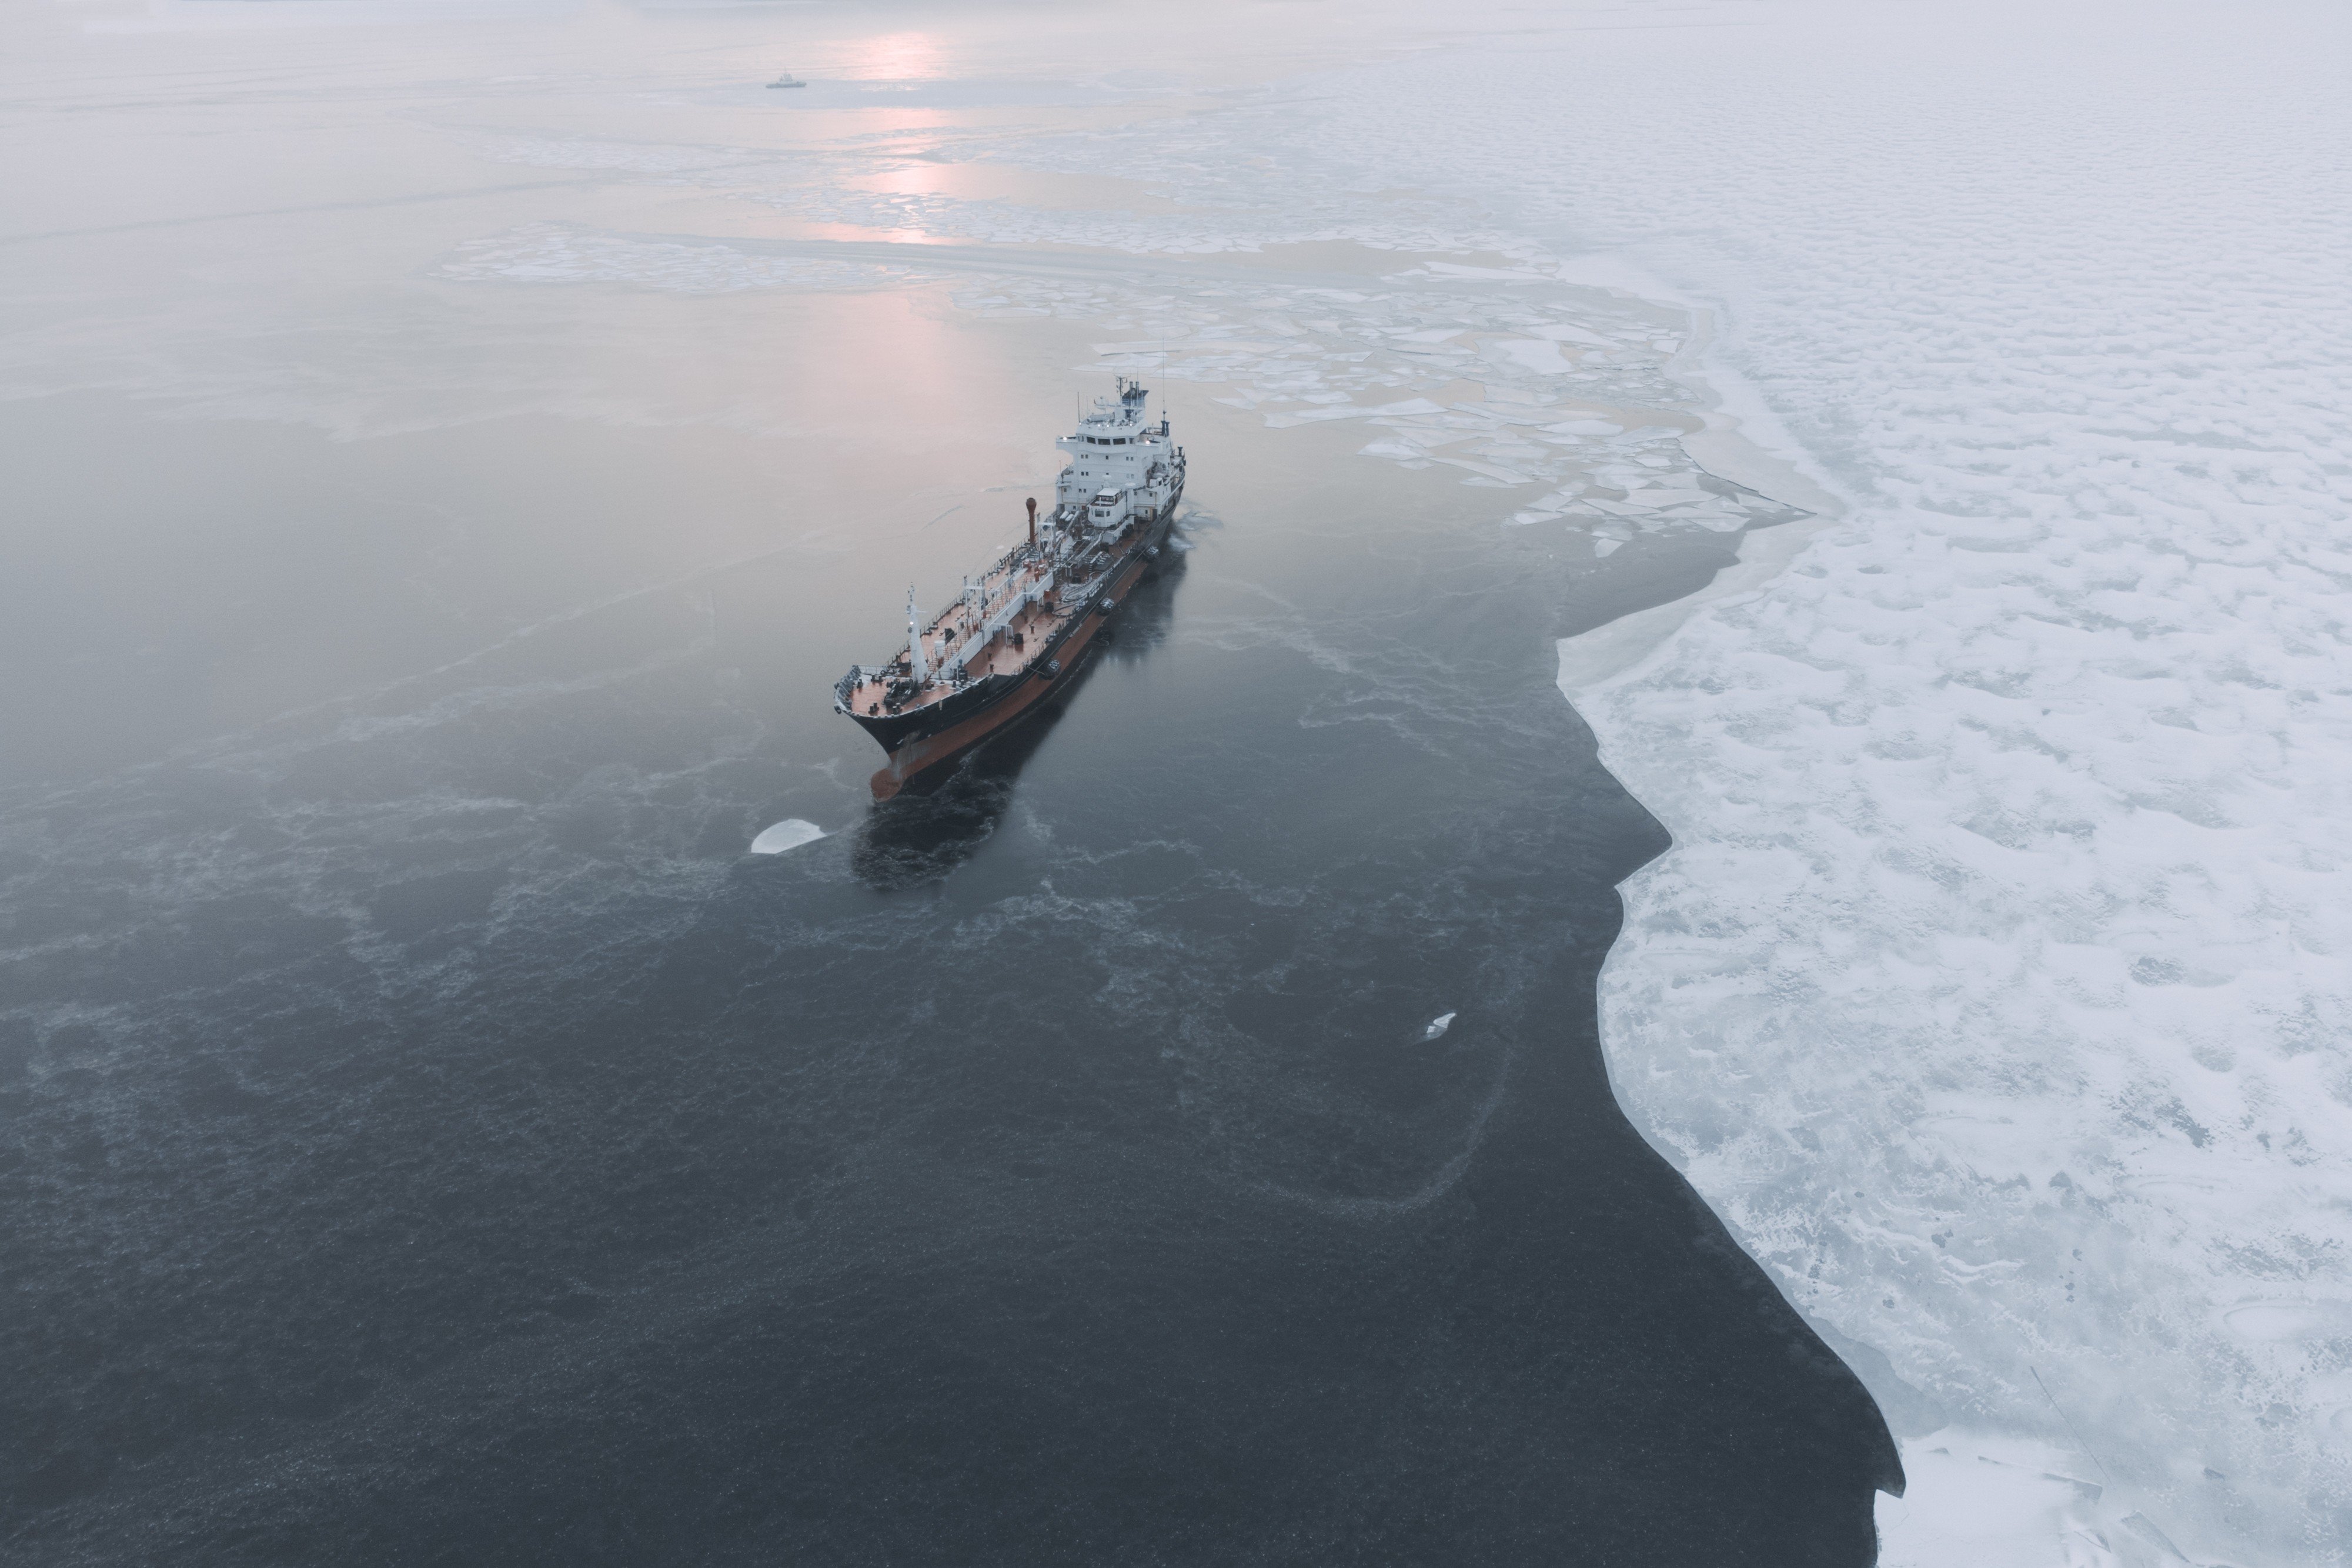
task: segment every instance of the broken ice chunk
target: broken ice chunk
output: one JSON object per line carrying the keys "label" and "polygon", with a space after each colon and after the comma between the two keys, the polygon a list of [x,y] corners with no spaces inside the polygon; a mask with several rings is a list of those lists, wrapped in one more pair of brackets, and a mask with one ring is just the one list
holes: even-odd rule
{"label": "broken ice chunk", "polygon": [[1423,1037],[1424,1041],[1435,1040],[1445,1033],[1457,1014],[1453,1010],[1434,1018],[1426,1027]]}
{"label": "broken ice chunk", "polygon": [[764,829],[751,842],[749,852],[757,854],[777,854],[825,836],[823,831],[814,824],[802,819],[788,819]]}
{"label": "broken ice chunk", "polygon": [[1531,483],[1530,476],[1510,469],[1465,458],[1441,455],[1437,461],[1469,470],[1475,477],[1463,482],[1466,484],[1485,484],[1490,486],[1514,486]]}
{"label": "broken ice chunk", "polygon": [[1563,357],[1559,343],[1541,339],[1515,339],[1503,340],[1495,345],[1504,356],[1519,366],[1538,374],[1552,375],[1569,373],[1577,367]]}
{"label": "broken ice chunk", "polygon": [[1583,329],[1563,324],[1535,325],[1531,329],[1537,336],[1558,342],[1570,342],[1604,348],[1612,346],[1611,340]]}

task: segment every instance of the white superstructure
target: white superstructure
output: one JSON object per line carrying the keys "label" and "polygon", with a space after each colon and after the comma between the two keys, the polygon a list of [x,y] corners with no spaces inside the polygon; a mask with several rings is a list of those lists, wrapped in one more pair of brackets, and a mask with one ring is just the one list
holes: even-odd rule
{"label": "white superstructure", "polygon": [[1183,456],[1171,441],[1165,415],[1155,424],[1144,423],[1146,392],[1139,384],[1121,379],[1117,397],[1098,397],[1074,434],[1055,442],[1072,459],[1057,478],[1053,523],[1058,528],[1116,531],[1132,517],[1157,515],[1171,503],[1183,484]]}

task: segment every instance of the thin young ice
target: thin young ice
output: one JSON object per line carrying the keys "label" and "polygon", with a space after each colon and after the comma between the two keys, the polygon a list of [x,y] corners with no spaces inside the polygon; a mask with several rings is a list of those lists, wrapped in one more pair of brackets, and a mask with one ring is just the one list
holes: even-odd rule
{"label": "thin young ice", "polygon": [[[1550,84],[1589,134],[1553,198],[1733,309],[1732,354],[1852,508],[1769,588],[1707,605],[1656,656],[1611,683],[1571,689],[1613,769],[1673,830],[1677,848],[1628,884],[1629,926],[1602,978],[1603,1027],[1622,1098],[1873,1385],[1905,1436],[1910,1495],[1881,1506],[1888,1563],[2342,1563],[2352,1551],[2352,964],[2344,845],[2352,841],[2351,461],[2352,318],[2335,259],[2346,246],[2345,105],[2318,64],[2345,48],[2340,16],[2281,6],[2255,29],[2217,6],[2148,13],[2101,6],[2055,20],[2000,12],[1892,33],[1840,10],[1774,12],[1772,26],[1680,60],[1685,89],[1651,108],[1597,76]],[[1480,91],[1516,103],[1534,81],[1492,61]]]}

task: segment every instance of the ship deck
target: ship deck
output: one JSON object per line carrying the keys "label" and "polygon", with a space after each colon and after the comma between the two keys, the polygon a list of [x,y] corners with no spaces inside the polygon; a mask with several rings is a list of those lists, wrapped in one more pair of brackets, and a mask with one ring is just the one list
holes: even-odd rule
{"label": "ship deck", "polygon": [[[1005,629],[989,642],[966,668],[971,679],[1019,673],[1043,655],[1045,646],[1063,625],[1083,608],[1083,599],[1067,608],[1034,605],[1024,608]],[[927,654],[935,664],[969,634],[969,626],[951,617],[928,627],[923,634]],[[856,713],[881,713],[894,677],[887,675],[861,683],[849,694],[849,705]],[[902,702],[897,711],[904,715],[951,695],[957,687],[936,678],[924,683],[910,701]],[[1016,649],[1011,641],[1015,632],[1023,637],[1024,646]]]}

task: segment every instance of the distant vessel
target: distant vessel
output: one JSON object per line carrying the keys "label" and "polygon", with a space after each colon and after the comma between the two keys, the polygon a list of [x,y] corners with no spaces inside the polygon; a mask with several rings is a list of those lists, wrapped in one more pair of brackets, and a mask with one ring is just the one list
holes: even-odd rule
{"label": "distant vessel", "polygon": [[803,88],[808,85],[806,81],[796,78],[788,71],[765,86],[772,89],[793,89]]}
{"label": "distant vessel", "polygon": [[1154,425],[1145,423],[1146,389],[1121,378],[1117,397],[1100,397],[1072,434],[1055,442],[1072,459],[1057,478],[1054,509],[1041,520],[1035,498],[1028,500],[1029,538],[995,562],[927,624],[920,624],[911,590],[908,600],[909,643],[882,667],[854,666],[835,686],[835,706],[871,734],[889,758],[870,782],[876,799],[887,800],[924,775],[935,775],[976,746],[1039,706],[1076,675],[1081,660],[1129,590],[1160,558],[1186,477],[1186,455],[1172,441],[1165,414]]}

